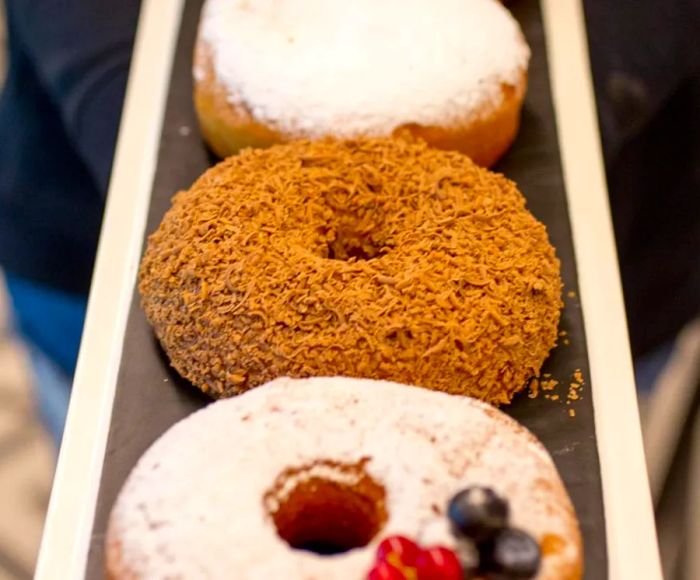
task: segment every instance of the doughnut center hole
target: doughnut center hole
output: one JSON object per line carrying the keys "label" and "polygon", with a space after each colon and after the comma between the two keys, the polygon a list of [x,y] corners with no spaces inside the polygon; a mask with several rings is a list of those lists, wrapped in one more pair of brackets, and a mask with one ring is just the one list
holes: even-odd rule
{"label": "doughnut center hole", "polygon": [[357,224],[348,220],[340,220],[340,222],[332,225],[327,224],[318,228],[318,233],[325,244],[325,254],[328,259],[348,261],[357,261],[370,260],[380,257],[389,252],[391,248],[383,241],[379,228],[372,226],[364,226],[358,231]]}
{"label": "doughnut center hole", "polygon": [[279,535],[290,547],[323,555],[335,555],[366,546],[382,528],[387,518],[385,507],[385,489],[364,471],[365,459],[357,464],[341,464],[328,461],[317,462],[312,465],[284,470],[264,497],[264,502]]}
{"label": "doughnut center hole", "polygon": [[329,243],[327,254],[329,259],[349,261],[352,260],[356,261],[369,260],[376,258],[386,253],[386,249],[376,246],[372,242],[355,238],[348,238],[340,237]]}

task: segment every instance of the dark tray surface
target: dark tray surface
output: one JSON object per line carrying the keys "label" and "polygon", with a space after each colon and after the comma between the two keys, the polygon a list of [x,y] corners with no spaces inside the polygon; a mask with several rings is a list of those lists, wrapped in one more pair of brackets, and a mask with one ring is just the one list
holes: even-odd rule
{"label": "dark tray surface", "polygon": [[[567,332],[568,345],[560,345],[546,361],[543,371],[562,383],[557,393],[564,399],[571,375],[579,368],[586,380],[582,400],[573,404],[577,416],[569,417],[565,403],[520,395],[505,411],[533,431],[542,441],[554,459],[573,501],[581,524],[585,549],[585,579],[597,580],[607,579],[607,559],[602,490],[583,322],[578,300],[577,275],[549,81],[542,18],[537,0],[514,0],[509,5],[521,25],[533,52],[529,75],[529,85],[518,140],[496,169],[516,181],[528,200],[528,207],[547,227],[562,264],[566,303],[560,327]],[[86,574],[90,580],[104,577],[104,533],[110,509],[124,480],[140,456],[152,442],[173,424],[210,402],[172,371],[157,343],[140,307],[138,295],[135,291],[128,319]],[[187,188],[213,161],[200,139],[192,103],[192,54],[202,0],[186,0],[171,79],[147,226],[148,234],[156,228],[169,205],[174,192]]]}

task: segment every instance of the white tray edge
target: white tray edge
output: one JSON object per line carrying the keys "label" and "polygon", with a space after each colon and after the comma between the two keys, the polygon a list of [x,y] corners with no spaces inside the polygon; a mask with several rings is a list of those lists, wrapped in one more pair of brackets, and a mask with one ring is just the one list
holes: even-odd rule
{"label": "white tray edge", "polygon": [[582,0],[541,0],[554,105],[577,264],[579,288],[586,335],[593,396],[596,432],[603,488],[610,580],[662,580],[653,510],[647,475],[621,284],[607,190],[590,66]]}

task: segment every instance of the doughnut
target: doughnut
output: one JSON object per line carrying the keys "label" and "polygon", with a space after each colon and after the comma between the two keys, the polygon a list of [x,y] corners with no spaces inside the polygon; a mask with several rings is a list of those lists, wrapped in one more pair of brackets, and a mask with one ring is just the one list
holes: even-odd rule
{"label": "doughnut", "polygon": [[517,22],[499,0],[355,0],[351,2],[343,0],[206,0],[202,13],[194,58],[194,101],[204,138],[215,153],[224,158],[248,146],[258,147],[299,139],[375,137],[410,133],[436,147],[461,151],[483,166],[491,166],[509,148],[517,133],[526,86],[530,51]]}
{"label": "doughnut", "polygon": [[525,200],[512,182],[473,163],[467,156],[393,138],[293,142],[264,149],[248,149],[206,171],[189,190],[178,193],[157,230],[149,238],[140,271],[141,304],[175,370],[212,397],[232,396],[280,376],[345,376],[391,380],[474,397],[496,404],[506,403],[536,374],[555,343],[562,301],[559,262],[542,225],[525,209]]}
{"label": "doughnut", "polygon": [[[112,579],[180,578],[305,579],[366,579],[378,545],[386,538],[403,535],[422,547],[441,546],[457,552],[471,538],[479,538],[480,564],[485,567],[488,537],[503,526],[520,530],[532,538],[541,555],[536,579],[579,580],[582,569],[582,542],[574,509],[550,456],[530,432],[497,409],[475,400],[392,383],[360,379],[318,377],[309,379],[281,378],[239,397],[216,402],[176,424],[148,449],[126,481],[111,512],[106,540],[107,568]],[[508,519],[488,526],[480,516],[472,517],[467,537],[453,530],[453,497],[467,489],[487,490],[505,504]]]}

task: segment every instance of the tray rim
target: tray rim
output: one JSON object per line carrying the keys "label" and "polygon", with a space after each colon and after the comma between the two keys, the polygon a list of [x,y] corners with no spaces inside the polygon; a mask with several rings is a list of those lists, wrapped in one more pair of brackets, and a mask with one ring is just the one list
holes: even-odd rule
{"label": "tray rim", "polygon": [[[609,207],[588,53],[582,0],[540,0],[560,152],[579,279],[579,288],[588,353],[606,526],[609,578],[615,579],[662,579],[650,491],[648,483],[622,292]],[[38,580],[53,579],[58,569],[63,579],[84,577],[126,326],[144,234],[167,97],[170,76],[185,0],[145,0],[142,7],[116,154],[65,432],[58,460],[35,576]],[[602,384],[615,386],[604,391]]]}
{"label": "tray rim", "polygon": [[592,77],[582,0],[541,0],[554,108],[579,280],[579,288],[592,384],[594,415],[601,472],[608,550],[608,566],[610,579],[663,578],[661,568],[652,501],[649,487],[621,281],[609,203]]}

